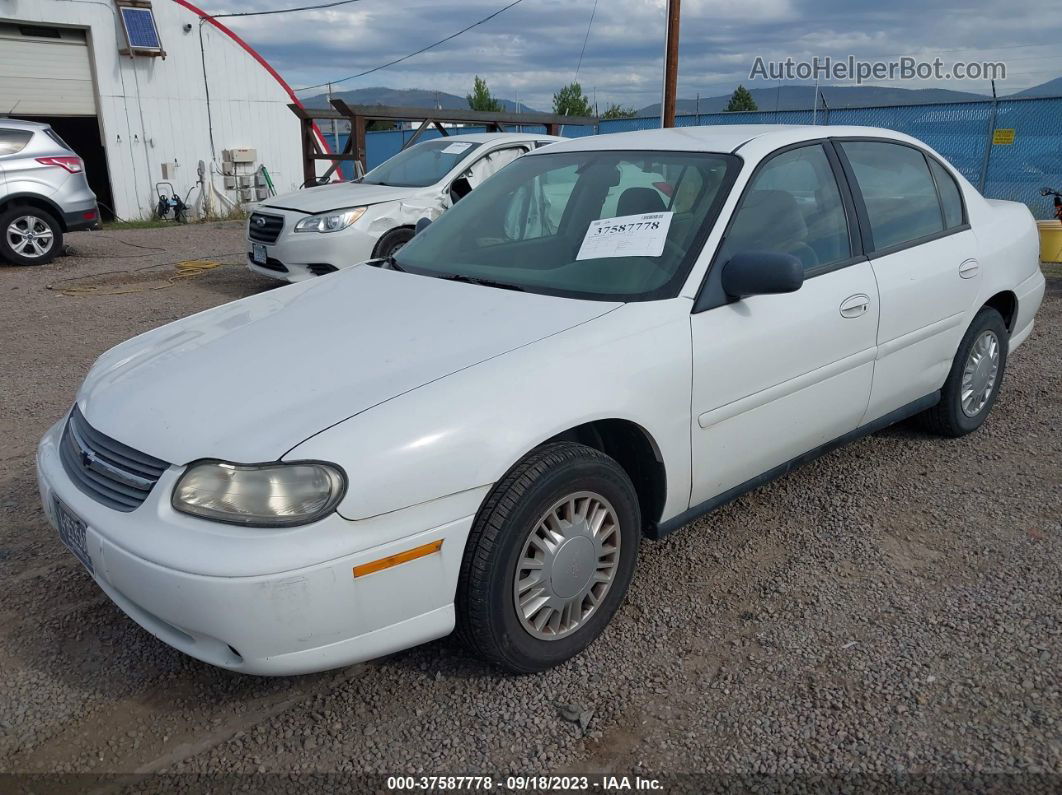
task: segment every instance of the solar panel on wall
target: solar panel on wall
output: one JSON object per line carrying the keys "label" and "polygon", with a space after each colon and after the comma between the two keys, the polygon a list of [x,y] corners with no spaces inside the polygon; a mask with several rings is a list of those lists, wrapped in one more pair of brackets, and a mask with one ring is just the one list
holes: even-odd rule
{"label": "solar panel on wall", "polygon": [[155,24],[152,10],[148,8],[128,7],[120,7],[121,14],[130,48],[141,50],[161,50],[161,44]]}

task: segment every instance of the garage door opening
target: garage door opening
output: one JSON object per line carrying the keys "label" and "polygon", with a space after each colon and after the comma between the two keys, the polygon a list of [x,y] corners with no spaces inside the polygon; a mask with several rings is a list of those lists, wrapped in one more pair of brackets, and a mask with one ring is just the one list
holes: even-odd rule
{"label": "garage door opening", "polygon": [[102,220],[113,220],[114,214],[112,209],[114,204],[107,167],[106,153],[100,138],[100,132],[97,117],[62,117],[15,115],[18,118],[50,124],[54,130],[83,160],[88,184],[98,199]]}

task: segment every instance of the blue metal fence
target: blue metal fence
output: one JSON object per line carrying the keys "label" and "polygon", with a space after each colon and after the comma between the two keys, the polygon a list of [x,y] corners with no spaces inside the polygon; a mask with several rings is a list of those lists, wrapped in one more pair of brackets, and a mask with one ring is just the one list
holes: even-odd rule
{"label": "blue metal fence", "polygon": [[[678,116],[676,126],[703,126],[719,124],[787,124],[858,125],[883,127],[915,136],[942,154],[988,197],[1025,202],[1039,219],[1053,217],[1051,203],[1038,195],[1041,185],[1062,186],[1062,97],[1049,98],[988,100],[971,102],[819,110],[765,111]],[[397,153],[414,132],[410,130],[369,132],[366,136],[366,158],[369,169]],[[596,127],[571,125],[562,129],[562,135],[570,137],[659,128],[659,116],[629,119],[603,120]],[[482,132],[484,128],[468,127],[452,130],[454,134]],[[1012,140],[1007,132],[993,144],[994,131],[1014,131]],[[439,137],[438,131],[425,132],[424,138]],[[544,132],[544,128],[525,127],[526,132]],[[339,146],[346,143],[346,135],[340,135]],[[350,176],[349,163],[343,172]]]}

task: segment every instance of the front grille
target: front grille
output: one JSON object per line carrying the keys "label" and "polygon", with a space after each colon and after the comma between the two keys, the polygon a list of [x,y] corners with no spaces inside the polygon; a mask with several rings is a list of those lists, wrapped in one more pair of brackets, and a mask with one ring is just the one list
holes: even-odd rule
{"label": "front grille", "polygon": [[248,233],[250,238],[255,241],[270,244],[276,241],[283,227],[283,217],[257,212],[254,212],[251,216],[248,223]]}
{"label": "front grille", "polygon": [[68,420],[60,445],[60,457],[67,474],[79,489],[102,504],[119,511],[130,512],[143,503],[163,472],[169,467],[168,463],[138,451],[101,433],[90,426],[76,405]]}

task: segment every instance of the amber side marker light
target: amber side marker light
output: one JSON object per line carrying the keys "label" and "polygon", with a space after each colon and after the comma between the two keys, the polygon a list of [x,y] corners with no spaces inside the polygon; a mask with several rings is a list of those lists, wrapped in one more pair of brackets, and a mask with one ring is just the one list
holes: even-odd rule
{"label": "amber side marker light", "polygon": [[417,559],[438,552],[443,544],[443,538],[393,555],[353,567],[353,574],[355,578],[361,577]]}

